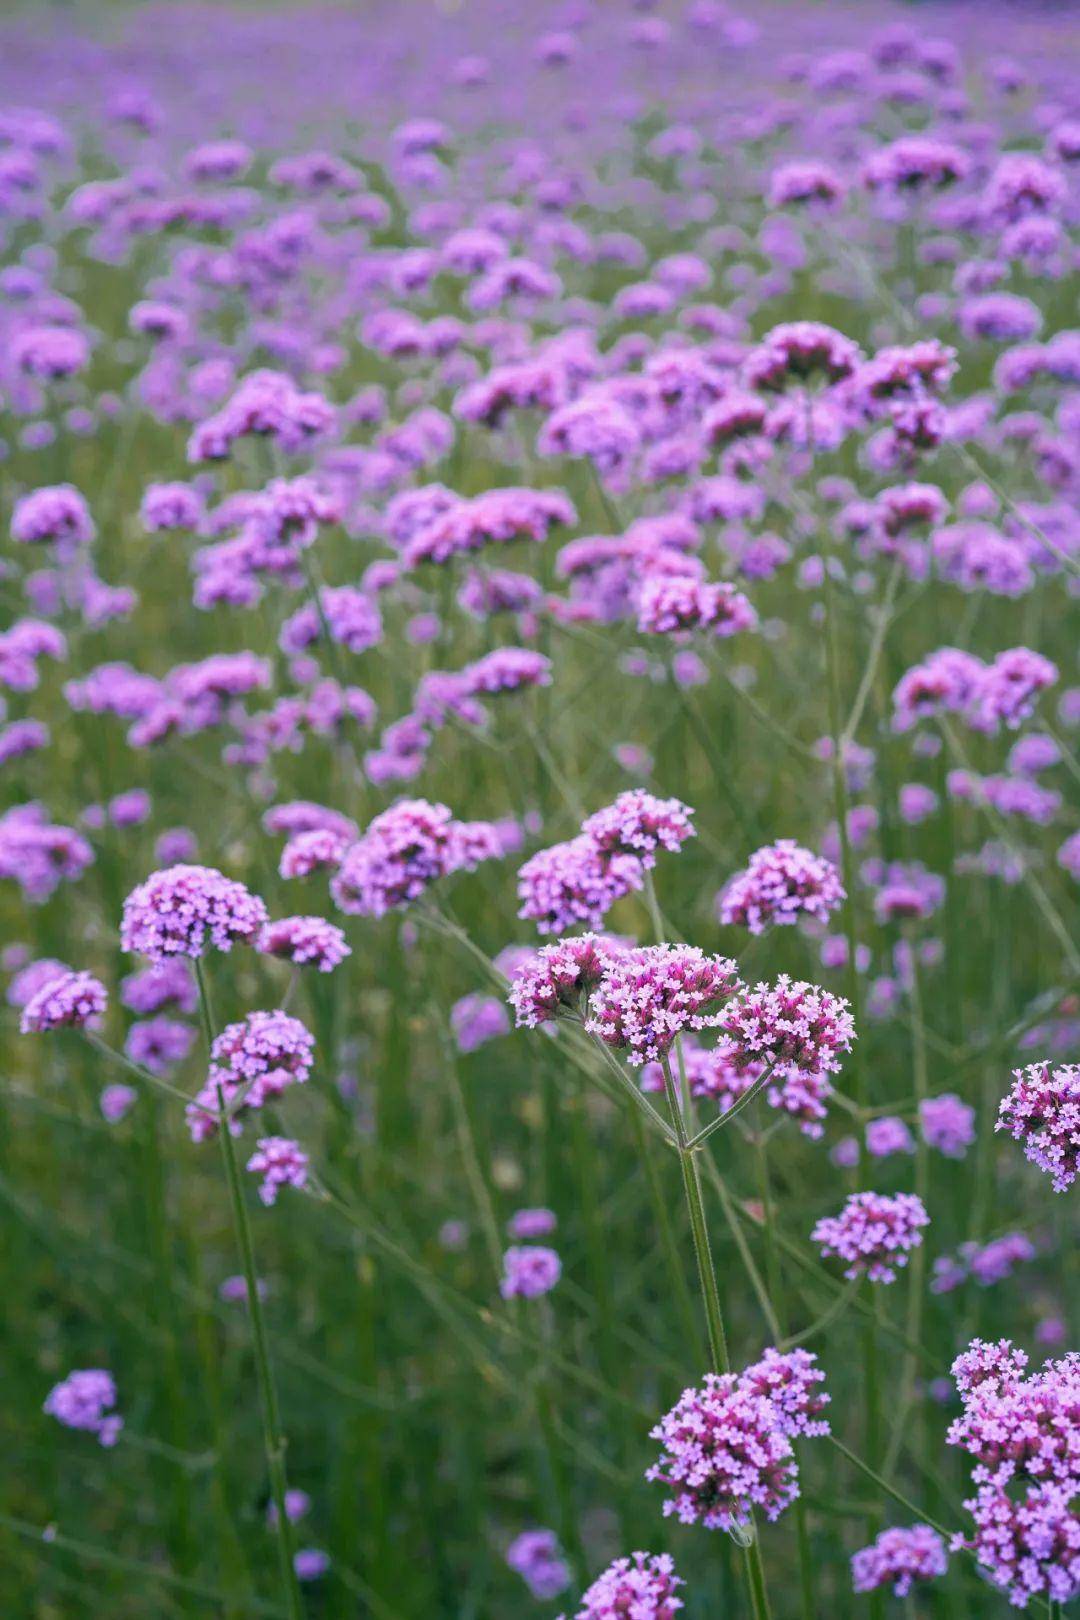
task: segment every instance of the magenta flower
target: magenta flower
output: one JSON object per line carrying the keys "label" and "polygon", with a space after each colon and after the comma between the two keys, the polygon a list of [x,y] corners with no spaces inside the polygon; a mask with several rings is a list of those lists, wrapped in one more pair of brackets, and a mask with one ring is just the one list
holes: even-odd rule
{"label": "magenta flower", "polygon": [[581,1011],[590,993],[600,984],[610,962],[625,948],[608,937],[587,933],[545,946],[533,953],[512,972],[508,995],[515,1012],[518,1027],[533,1027],[554,1020],[561,1010]]}
{"label": "magenta flower", "polygon": [[669,1493],[663,1504],[664,1516],[676,1516],[681,1523],[728,1531],[743,1528],[757,1509],[772,1523],[798,1496],[797,1471],[790,1434],[774,1401],[754,1391],[733,1375],[708,1375],[699,1388],[688,1388],[650,1434],[662,1444],[661,1458],[646,1471],[646,1479],[664,1485]]}
{"label": "magenta flower", "polygon": [[672,1620],[684,1606],[676,1590],[685,1584],[675,1572],[673,1561],[668,1554],[654,1555],[639,1551],[630,1556],[616,1559],[584,1593],[573,1620]]}
{"label": "magenta flower", "polygon": [[823,923],[843,903],[845,892],[838,872],[831,862],[803,848],[793,840],[783,839],[757,850],[751,857],[747,869],[731,878],[718,898],[718,917],[724,925],[744,926],[753,934],[760,934],[770,925],[791,925],[803,915]]}
{"label": "magenta flower", "polygon": [[691,822],[694,811],[676,799],[662,800],[640,788],[620,793],[613,804],[590,815],[582,824],[582,832],[592,839],[597,848],[605,857],[618,854],[636,857],[646,869],[653,868],[659,847],[676,853],[684,842],[696,834]]}
{"label": "magenta flower", "polygon": [[555,1533],[547,1528],[522,1532],[510,1545],[505,1554],[508,1566],[522,1577],[534,1598],[540,1601],[547,1601],[555,1597],[570,1584],[571,1572],[561,1553]]}
{"label": "magenta flower", "polygon": [[553,1249],[539,1245],[529,1244],[509,1247],[503,1256],[503,1276],[500,1283],[500,1292],[504,1300],[516,1298],[530,1299],[549,1293],[559,1281],[562,1269],[560,1257]]}
{"label": "magenta flower", "polygon": [[446,806],[420,799],[402,801],[375,818],[359,839],[348,848],[330,886],[335,903],[345,912],[380,917],[417,899],[438,879],[460,869],[472,870],[483,860],[501,853],[489,823],[458,823]]}
{"label": "magenta flower", "polygon": [[996,1129],[1009,1131],[1013,1139],[1023,1143],[1026,1159],[1051,1176],[1054,1191],[1064,1191],[1076,1179],[1080,1157],[1080,1065],[1067,1064],[1054,1068],[1044,1061],[1013,1072],[1014,1084],[1001,1103]]}
{"label": "magenta flower", "polygon": [[44,1032],[62,1028],[95,1029],[100,1026],[108,1001],[106,989],[91,973],[83,972],[64,972],[58,977],[50,978],[31,996],[22,1009],[20,1028],[23,1034]]}
{"label": "magenta flower", "polygon": [[606,913],[618,900],[642,887],[642,864],[637,858],[623,855],[604,856],[590,836],[585,834],[540,851],[523,864],[518,873],[519,917],[535,922],[541,933],[562,933],[576,926],[599,927]]}
{"label": "magenta flower", "polygon": [[312,966],[324,974],[331,971],[352,953],[342,930],[321,916],[293,916],[270,922],[261,930],[257,947],[262,953],[280,958],[299,966]]}
{"label": "magenta flower", "polygon": [[698,948],[684,945],[657,945],[620,953],[611,961],[590,1003],[585,1029],[612,1048],[624,1051],[633,1066],[664,1058],[680,1032],[718,1026],[722,1021],[721,1005],[738,989],[737,966],[731,959],[707,955]]}
{"label": "magenta flower", "polygon": [[846,1262],[845,1275],[850,1281],[865,1275],[871,1282],[891,1283],[907,1263],[910,1252],[922,1243],[921,1229],[929,1224],[929,1217],[921,1200],[913,1194],[900,1194],[893,1197],[872,1192],[860,1192],[849,1197],[838,1215],[819,1220],[811,1232],[811,1240],[820,1245],[824,1257],[836,1256]]}
{"label": "magenta flower", "polygon": [[242,884],[226,878],[214,868],[180,864],[154,873],[125,899],[121,927],[121,940],[124,950],[138,952],[159,963],[177,955],[200,958],[209,948],[229,952],[235,942],[252,943],[268,919],[264,903]]}
{"label": "magenta flower", "polygon": [[110,1409],[116,1407],[117,1395],[115,1381],[110,1373],[99,1368],[73,1371],[51,1390],[42,1409],[67,1427],[94,1433],[103,1447],[109,1448],[116,1444],[124,1425],[123,1417]]}
{"label": "magenta flower", "polygon": [[744,989],[731,1001],[718,1022],[725,1038],[728,1054],[742,1061],[752,1058],[765,1060],[782,1072],[820,1075],[839,1071],[841,1057],[849,1052],[856,1036],[847,1001],[811,984],[781,975],[773,986],[763,983]]}
{"label": "magenta flower", "polygon": [[309,1158],[296,1141],[280,1137],[270,1137],[257,1140],[256,1151],[247,1162],[248,1171],[261,1176],[262,1180],[258,1195],[265,1206],[271,1206],[275,1203],[279,1190],[286,1185],[299,1189],[306,1187]]}
{"label": "magenta flower", "polygon": [[947,1570],[947,1553],[943,1538],[929,1526],[918,1525],[908,1528],[890,1528],[879,1534],[873,1543],[855,1553],[851,1561],[853,1588],[856,1592],[868,1592],[891,1583],[895,1597],[905,1598],[916,1581],[926,1582],[944,1575]]}

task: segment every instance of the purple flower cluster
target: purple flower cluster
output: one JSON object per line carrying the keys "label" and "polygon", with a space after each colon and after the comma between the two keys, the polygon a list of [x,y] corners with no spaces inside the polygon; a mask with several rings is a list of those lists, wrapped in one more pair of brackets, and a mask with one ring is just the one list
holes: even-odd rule
{"label": "purple flower cluster", "polygon": [[44,1404],[44,1411],[67,1427],[95,1434],[103,1447],[109,1448],[116,1444],[124,1425],[124,1418],[111,1409],[118,1403],[116,1385],[111,1373],[98,1368],[73,1371],[51,1390]]}
{"label": "purple flower cluster", "polygon": [[619,1557],[596,1579],[583,1595],[573,1620],[673,1620],[684,1605],[676,1593],[685,1584],[676,1573],[671,1557],[666,1554],[654,1555],[639,1551],[628,1557]]}
{"label": "purple flower cluster", "polygon": [[[313,1062],[314,1038],[302,1022],[281,1010],[253,1012],[241,1021],[229,1025],[215,1038],[211,1052],[211,1065],[207,1080],[186,1111],[193,1140],[201,1142],[215,1135],[222,1106],[233,1115],[254,1110],[280,1097],[291,1084],[306,1082]],[[231,1128],[240,1129],[234,1116]]]}
{"label": "purple flower cluster", "polygon": [[865,1275],[871,1282],[891,1283],[899,1270],[907,1264],[910,1251],[922,1244],[921,1229],[929,1224],[929,1217],[921,1200],[914,1194],[885,1195],[872,1192],[859,1192],[849,1197],[838,1215],[819,1219],[810,1234],[811,1240],[819,1245],[824,1256],[836,1256],[846,1262],[845,1275],[850,1281]]}
{"label": "purple flower cluster", "polygon": [[99,1027],[107,1007],[107,993],[100,981],[88,972],[62,972],[59,976],[49,978],[27,1001],[22,1009],[20,1027],[22,1033],[37,1033],[70,1027],[79,1029]]}
{"label": "purple flower cluster", "polygon": [[1015,1140],[1023,1143],[1026,1159],[1051,1176],[1054,1191],[1063,1191],[1073,1183],[1080,1168],[1080,1065],[1068,1064],[1055,1067],[1044,1061],[1013,1072],[1013,1085],[1001,1102],[996,1129],[1008,1131]]}
{"label": "purple flower cluster", "polygon": [[446,806],[419,799],[402,801],[375,818],[358,840],[345,850],[330,888],[335,902],[343,912],[381,917],[420,898],[435,881],[459,870],[473,871],[482,861],[500,856],[502,850],[497,831],[490,823],[456,821]]}
{"label": "purple flower cluster", "polygon": [[707,955],[697,947],[658,945],[615,953],[591,998],[584,1027],[607,1046],[625,1052],[628,1062],[635,1066],[665,1058],[677,1036],[686,1031],[718,1026],[722,1019],[721,1006],[733,995],[738,985],[736,964],[730,959]]}
{"label": "purple flower cluster", "polygon": [[880,1533],[870,1545],[855,1552],[851,1561],[853,1589],[857,1592],[869,1592],[891,1583],[895,1597],[906,1598],[916,1582],[926,1582],[944,1575],[947,1570],[948,1556],[943,1538],[929,1526],[917,1525],[907,1528],[890,1528]]}
{"label": "purple flower cluster", "polygon": [[533,1027],[554,1020],[561,1011],[580,1012],[586,1006],[589,995],[601,982],[611,962],[625,947],[605,936],[586,933],[542,947],[519,965],[512,975],[508,996],[514,1010],[518,1027]]}
{"label": "purple flower cluster", "polygon": [[1027,1356],[1005,1338],[992,1345],[976,1339],[954,1364],[952,1371],[965,1409],[948,1430],[947,1441],[971,1456],[974,1493],[964,1504],[974,1521],[974,1535],[965,1544],[1014,1605],[1025,1608],[1032,1597],[1043,1596],[1065,1604],[1080,1594],[1080,1527],[1072,1506],[1080,1486],[1080,1363],[1075,1355],[1046,1362],[1041,1371],[1025,1376]]}
{"label": "purple flower cluster", "polygon": [[821,1376],[811,1355],[803,1353],[797,1360],[774,1351],[740,1376],[708,1374],[700,1387],[688,1389],[650,1434],[664,1447],[660,1461],[647,1471],[646,1479],[663,1484],[670,1492],[662,1510],[685,1524],[701,1523],[705,1528],[737,1531],[746,1525],[757,1508],[771,1523],[798,1497],[798,1476],[792,1441],[795,1435],[827,1432],[827,1426],[812,1416],[826,1399],[814,1389]]}
{"label": "purple flower cluster", "polygon": [[571,1572],[559,1549],[557,1537],[553,1531],[545,1529],[524,1531],[510,1544],[505,1555],[508,1566],[522,1577],[534,1598],[542,1602],[550,1600],[566,1589],[571,1580]]}
{"label": "purple flower cluster", "polygon": [[523,1244],[509,1247],[503,1255],[503,1274],[500,1284],[500,1292],[504,1300],[517,1298],[530,1299],[549,1293],[558,1283],[562,1271],[561,1260],[555,1250],[536,1244]]}
{"label": "purple flower cluster", "polygon": [[845,893],[839,874],[831,862],[799,846],[794,840],[781,839],[756,851],[751,857],[746,870],[733,876],[717,898],[718,919],[726,926],[743,926],[756,936],[770,925],[791,925],[804,916],[822,923],[844,901]]}
{"label": "purple flower cluster", "polygon": [[268,1137],[257,1140],[256,1151],[247,1162],[247,1170],[262,1177],[258,1195],[265,1206],[271,1206],[275,1203],[279,1190],[287,1185],[300,1190],[306,1186],[309,1160],[296,1141],[280,1137]]}
{"label": "purple flower cluster", "polygon": [[275,956],[299,966],[312,966],[322,973],[330,972],[352,953],[342,930],[324,918],[317,916],[292,916],[267,923],[258,937],[258,949],[265,954]]}
{"label": "purple flower cluster", "polygon": [[253,943],[268,920],[264,903],[239,882],[226,878],[214,868],[179,864],[154,873],[125,899],[121,927],[121,940],[124,950],[137,952],[160,964],[176,954],[199,959],[209,948],[229,952],[235,942]]}

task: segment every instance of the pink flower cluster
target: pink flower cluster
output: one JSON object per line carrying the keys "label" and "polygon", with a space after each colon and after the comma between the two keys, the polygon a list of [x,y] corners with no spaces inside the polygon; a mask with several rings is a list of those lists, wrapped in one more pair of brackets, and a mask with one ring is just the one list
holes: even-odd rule
{"label": "pink flower cluster", "polygon": [[624,947],[604,936],[587,933],[544,946],[519,966],[512,976],[508,997],[514,1009],[517,1027],[532,1027],[555,1020],[560,1010],[580,1011],[592,991],[600,984],[610,962]]}
{"label": "pink flower cluster", "polygon": [[111,1374],[101,1369],[75,1370],[51,1389],[42,1409],[65,1426],[95,1434],[103,1447],[109,1448],[116,1444],[124,1425],[124,1418],[110,1409],[115,1407],[117,1399],[116,1384]]}
{"label": "pink flower cluster", "polygon": [[694,833],[691,821],[694,811],[677,799],[660,799],[644,790],[630,790],[619,795],[613,803],[587,817],[577,838],[539,851],[520,867],[518,878],[521,917],[536,922],[541,933],[561,933],[582,924],[595,930],[618,899],[642,888],[644,871],[653,867],[659,848],[677,852]]}
{"label": "pink flower cluster", "polygon": [[259,1196],[264,1205],[271,1206],[275,1203],[279,1190],[286,1185],[300,1190],[306,1186],[309,1162],[308,1156],[294,1140],[280,1137],[268,1137],[257,1140],[256,1151],[247,1162],[248,1171],[262,1176]]}
{"label": "pink flower cluster", "polygon": [[869,1592],[891,1583],[895,1597],[905,1598],[916,1581],[929,1581],[946,1574],[948,1558],[943,1538],[926,1524],[907,1528],[890,1528],[879,1534],[871,1544],[855,1553],[851,1561],[853,1588],[856,1592]]}
{"label": "pink flower cluster", "polygon": [[746,596],[731,583],[702,581],[687,571],[672,574],[648,573],[642,583],[638,597],[638,630],[645,634],[667,634],[705,629],[722,638],[756,628],[757,614]]}
{"label": "pink flower cluster", "polygon": [[1028,1357],[1004,1339],[992,1345],[976,1339],[955,1362],[952,1371],[965,1408],[949,1429],[947,1443],[960,1447],[973,1459],[972,1480],[976,1493],[963,1504],[974,1518],[974,1535],[966,1544],[1016,1607],[1026,1607],[1031,1597],[1042,1596],[1063,1604],[1080,1596],[1080,1524],[1073,1507],[1080,1488],[1080,1356],[1047,1361],[1039,1372],[1024,1376]]}
{"label": "pink flower cluster", "polygon": [[671,1493],[663,1505],[664,1516],[676,1515],[681,1523],[731,1531],[745,1526],[756,1508],[771,1522],[798,1496],[798,1476],[792,1441],[797,1434],[825,1434],[828,1425],[814,1416],[827,1399],[813,1387],[822,1380],[811,1354],[803,1352],[798,1358],[773,1351],[740,1375],[707,1375],[701,1387],[689,1387],[650,1434],[663,1445],[662,1458],[647,1471],[646,1479],[663,1484]]}
{"label": "pink flower cluster", "polygon": [[[301,1021],[280,1010],[253,1012],[241,1021],[229,1025],[215,1038],[211,1052],[212,1062],[206,1082],[186,1111],[193,1140],[202,1142],[216,1133],[221,1102],[234,1113],[254,1110],[279,1097],[291,1084],[306,1082],[313,1062],[314,1038]],[[240,1129],[235,1117],[230,1125],[234,1132]]]}
{"label": "pink flower cluster", "polygon": [[560,1279],[562,1266],[556,1250],[532,1243],[508,1247],[503,1256],[503,1274],[500,1284],[500,1293],[504,1299],[522,1298],[527,1299],[538,1297],[551,1291]]}
{"label": "pink flower cluster", "polygon": [[790,839],[781,839],[756,851],[751,857],[746,870],[732,877],[718,898],[718,912],[720,923],[745,927],[754,935],[760,934],[770,925],[791,925],[803,916],[824,922],[846,897],[838,872],[831,862],[807,850]]}
{"label": "pink flower cluster", "polygon": [[344,912],[380,917],[419,898],[436,880],[458,870],[474,870],[480,862],[503,853],[496,829],[489,823],[457,821],[445,805],[420,799],[402,801],[375,817],[361,837],[346,850],[330,887],[335,902]]}
{"label": "pink flower cluster", "polygon": [[214,868],[179,864],[154,873],[125,899],[121,927],[121,940],[124,950],[138,952],[157,963],[177,954],[199,959],[209,948],[229,952],[234,942],[252,943],[268,920],[265,904],[240,883],[226,878]]}
{"label": "pink flower cluster", "polygon": [[836,1256],[846,1262],[845,1276],[850,1280],[865,1276],[872,1282],[892,1283],[898,1270],[906,1266],[910,1252],[922,1243],[921,1229],[929,1225],[929,1217],[920,1198],[913,1194],[885,1195],[867,1191],[850,1195],[838,1215],[819,1219],[811,1233],[811,1240],[820,1245],[824,1257]]}
{"label": "pink flower cluster", "polygon": [[632,1066],[663,1059],[680,1033],[715,1026],[721,1022],[720,1005],[733,994],[738,984],[736,964],[730,959],[707,955],[698,948],[684,945],[657,945],[616,954],[591,999],[585,1029],[612,1048],[624,1051]]}
{"label": "pink flower cluster", "polygon": [[268,923],[259,934],[258,947],[262,953],[284,959],[298,966],[310,965],[325,973],[334,970],[351,952],[342,930],[324,918],[317,916],[292,916]]}
{"label": "pink flower cluster", "polygon": [[671,1557],[666,1554],[654,1555],[639,1551],[630,1556],[616,1559],[584,1593],[573,1620],[672,1620],[684,1606],[676,1590],[685,1584],[676,1573]]}
{"label": "pink flower cluster", "polygon": [[89,973],[61,971],[58,975],[48,978],[23,1006],[19,1028],[23,1034],[44,1032],[66,1027],[98,1029],[107,1006],[107,992],[99,980]]}
{"label": "pink flower cluster", "polygon": [[1009,1131],[1014,1140],[1023,1142],[1026,1159],[1050,1175],[1055,1191],[1063,1191],[1075,1181],[1080,1165],[1080,1065],[1068,1064],[1053,1068],[1045,1061],[1014,1072],[1014,1084],[1001,1103],[996,1129]]}

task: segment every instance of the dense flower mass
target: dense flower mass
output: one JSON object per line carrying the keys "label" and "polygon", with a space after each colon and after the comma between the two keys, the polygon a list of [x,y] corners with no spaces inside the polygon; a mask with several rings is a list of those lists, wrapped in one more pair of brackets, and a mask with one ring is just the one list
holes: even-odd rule
{"label": "dense flower mass", "polygon": [[1022,1142],[1027,1159],[1051,1176],[1055,1191],[1063,1191],[1075,1181],[1080,1165],[1080,1066],[1069,1064],[1054,1067],[1049,1063],[1038,1063],[1014,1072],[1014,1084],[1001,1103],[996,1129],[1009,1131],[1015,1141]]}
{"label": "dense flower mass", "polygon": [[884,1195],[872,1192],[860,1192],[848,1198],[839,1215],[819,1219],[811,1233],[811,1240],[819,1245],[824,1256],[836,1256],[846,1263],[845,1275],[850,1281],[865,1275],[871,1282],[892,1283],[899,1269],[907,1264],[910,1252],[922,1243],[921,1231],[929,1224],[929,1217],[921,1200],[914,1194]]}
{"label": "dense flower mass", "polygon": [[[1080,1605],[1080,1384],[1067,1201],[1080,1169],[1080,947],[1077,943],[1080,534],[1080,82],[1075,5],[824,0],[441,0],[434,6],[83,1],[56,28],[48,5],[6,7],[0,21],[0,1000],[10,1023],[2,1090],[8,1426],[20,1442],[3,1613],[93,1607],[95,1547],[112,1549],[97,1607],[133,1620],[154,1581],[180,1606],[504,1620],[534,1609],[615,1620],[927,1609],[967,1620]],[[666,1496],[678,1573],[647,1525]],[[779,1526],[806,1460],[813,1496]]]}
{"label": "dense flower mass", "polygon": [[445,805],[406,799],[375,818],[357,841],[347,848],[330,886],[334,900],[342,911],[378,917],[419,899],[436,880],[458,870],[473,870],[481,861],[501,854],[496,832],[489,824],[457,822]]}
{"label": "dense flower mass", "polygon": [[789,1430],[771,1399],[753,1391],[734,1375],[709,1375],[700,1387],[686,1389],[676,1404],[650,1433],[662,1446],[661,1458],[645,1475],[668,1491],[662,1510],[685,1524],[701,1524],[704,1528],[731,1531],[745,1526],[756,1509],[772,1523],[798,1496],[797,1470]]}
{"label": "dense flower mass", "polygon": [[48,978],[22,1007],[20,1026],[23,1033],[41,1032],[68,1027],[79,1028],[98,1028],[107,1006],[107,992],[99,980],[87,972],[61,972],[58,976]]}
{"label": "dense flower mass", "polygon": [[639,1551],[630,1556],[616,1559],[593,1583],[583,1595],[573,1620],[653,1620],[673,1620],[684,1606],[677,1593],[684,1583],[676,1573],[672,1559],[666,1554],[654,1555]]}
{"label": "dense flower mass", "polygon": [[265,905],[241,883],[226,878],[214,868],[181,864],[155,872],[125,899],[121,927],[123,949],[139,953],[158,963],[178,955],[199,959],[209,949],[230,951],[234,943],[253,943],[267,919]]}
{"label": "dense flower mass", "polygon": [[718,898],[718,912],[721,923],[746,927],[753,934],[760,934],[769,924],[780,925],[795,923],[802,916],[824,922],[846,897],[838,872],[830,862],[800,847],[794,840],[783,839],[758,850],[752,855],[747,869],[732,878]]}
{"label": "dense flower mass", "polygon": [[857,1592],[868,1592],[890,1584],[897,1598],[905,1598],[916,1582],[930,1581],[946,1574],[948,1559],[944,1539],[928,1525],[918,1525],[908,1528],[894,1528],[883,1531],[871,1544],[855,1553],[851,1560],[853,1589]]}
{"label": "dense flower mass", "polygon": [[736,964],[728,958],[707,955],[696,947],[659,945],[615,954],[590,1001],[586,1029],[610,1047],[624,1052],[633,1065],[665,1059],[677,1036],[685,1031],[714,1027],[721,1022],[721,1005],[731,997],[738,984]]}
{"label": "dense flower mass", "polygon": [[117,1391],[115,1381],[109,1372],[98,1369],[85,1369],[72,1372],[51,1390],[44,1404],[44,1411],[67,1427],[93,1433],[104,1448],[115,1446],[124,1426],[124,1418],[112,1409],[117,1405]]}

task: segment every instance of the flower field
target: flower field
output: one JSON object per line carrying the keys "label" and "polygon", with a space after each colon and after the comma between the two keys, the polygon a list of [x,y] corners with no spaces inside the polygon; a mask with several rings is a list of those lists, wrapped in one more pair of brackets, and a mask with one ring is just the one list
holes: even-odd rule
{"label": "flower field", "polygon": [[1065,1615],[1080,1596],[1080,1299],[1074,1183],[1080,1170],[1080,667],[1080,17],[1071,6],[478,0],[458,6],[36,7],[0,19],[0,1280],[2,1290],[0,1609],[6,1620],[827,1620]]}

